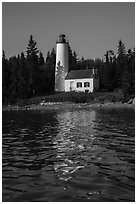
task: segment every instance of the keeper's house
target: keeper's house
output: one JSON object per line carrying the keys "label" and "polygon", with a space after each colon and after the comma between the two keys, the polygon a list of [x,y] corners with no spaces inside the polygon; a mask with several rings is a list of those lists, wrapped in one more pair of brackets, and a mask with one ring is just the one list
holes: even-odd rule
{"label": "keeper's house", "polygon": [[96,69],[90,69],[86,70],[77,70],[68,72],[67,76],[65,78],[65,92],[75,91],[76,92],[92,92],[99,89],[99,80],[98,76],[97,71]]}

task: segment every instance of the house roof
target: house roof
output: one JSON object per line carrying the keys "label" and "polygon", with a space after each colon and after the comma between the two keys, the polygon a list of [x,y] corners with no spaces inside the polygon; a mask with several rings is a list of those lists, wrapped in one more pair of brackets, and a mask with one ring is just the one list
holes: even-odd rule
{"label": "house roof", "polygon": [[76,70],[68,72],[68,73],[65,79],[67,80],[70,79],[79,79],[88,78],[92,78],[93,76],[93,70],[91,69],[87,69],[89,70]]}

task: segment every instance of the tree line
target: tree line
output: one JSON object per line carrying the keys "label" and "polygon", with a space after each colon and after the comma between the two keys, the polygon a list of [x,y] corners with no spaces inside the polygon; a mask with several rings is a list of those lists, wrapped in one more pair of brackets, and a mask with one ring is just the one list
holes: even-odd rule
{"label": "tree line", "polygon": [[[15,100],[29,98],[34,96],[43,95],[54,93],[55,79],[55,73],[56,53],[54,48],[50,51],[47,52],[46,59],[44,59],[42,52],[38,50],[37,46],[37,42],[34,40],[31,34],[26,51],[26,55],[22,52],[20,55],[11,57],[7,59],[3,50],[2,63],[2,100],[3,104],[13,103],[17,101]],[[107,51],[105,55],[105,61],[99,58],[95,59],[84,59],[84,57],[78,59],[76,52],[71,50],[71,48],[69,45],[69,70],[90,69],[96,68],[98,71],[100,83],[100,90],[104,89],[109,92],[119,89],[123,90],[125,98],[135,94],[135,50],[128,49],[126,52],[125,46],[121,39],[118,43],[117,55],[111,50]]]}
{"label": "tree line", "polygon": [[104,54],[105,59],[95,58],[97,59],[91,59],[93,58],[88,59],[84,59],[84,57],[83,57],[79,60],[75,51],[74,50],[73,54],[70,48],[69,55],[69,61],[70,65],[69,66],[71,70],[88,69],[97,69],[97,70],[99,77],[100,85],[100,89],[99,91],[103,90],[108,92],[112,92],[117,90],[121,90],[124,96],[125,101],[126,100],[130,97],[134,97],[135,95],[135,47],[133,50],[129,49],[128,48],[127,52],[124,44],[121,39],[119,40],[117,48],[117,53],[115,54],[113,50],[110,50],[106,51],[105,56]]}

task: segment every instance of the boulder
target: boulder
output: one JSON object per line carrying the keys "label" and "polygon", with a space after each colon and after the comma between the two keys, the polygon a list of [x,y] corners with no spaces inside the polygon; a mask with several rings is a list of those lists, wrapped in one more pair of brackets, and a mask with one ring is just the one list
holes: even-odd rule
{"label": "boulder", "polygon": [[133,98],[131,99],[126,103],[129,104],[135,104],[135,98]]}

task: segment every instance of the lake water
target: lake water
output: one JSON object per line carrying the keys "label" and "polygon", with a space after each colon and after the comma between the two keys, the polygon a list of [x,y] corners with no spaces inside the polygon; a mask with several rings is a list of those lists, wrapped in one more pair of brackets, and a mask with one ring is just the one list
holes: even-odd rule
{"label": "lake water", "polygon": [[83,108],[79,109],[34,111],[3,111],[3,135],[2,146],[3,154],[2,159],[3,169],[3,185],[2,198],[3,202],[42,202],[60,202],[64,201],[71,202],[104,202],[111,201],[109,202],[134,201],[135,199],[135,122],[134,109],[130,108],[122,109],[90,109]]}

